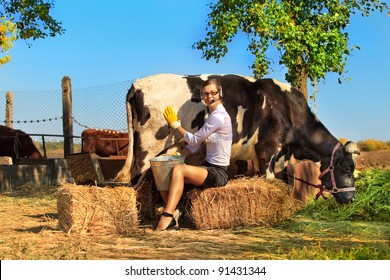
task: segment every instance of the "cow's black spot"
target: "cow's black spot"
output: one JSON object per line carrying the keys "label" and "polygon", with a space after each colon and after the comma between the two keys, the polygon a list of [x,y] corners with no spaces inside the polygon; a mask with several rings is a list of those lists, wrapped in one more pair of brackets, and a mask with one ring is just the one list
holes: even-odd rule
{"label": "cow's black spot", "polygon": [[197,103],[201,102],[201,99],[199,98],[195,98],[193,97],[189,100],[191,100],[191,102]]}
{"label": "cow's black spot", "polygon": [[186,76],[185,78],[187,81],[187,85],[190,90],[192,98],[199,99],[200,99],[200,88],[203,82],[203,80],[199,77],[201,76]]}
{"label": "cow's black spot", "polygon": [[196,128],[199,129],[202,127],[205,121],[205,113],[206,115],[205,111],[202,111],[198,113],[195,118],[191,123],[191,128],[194,129]]}
{"label": "cow's black spot", "polygon": [[168,138],[169,132],[169,126],[167,125],[163,125],[165,126],[160,127],[155,134],[155,138],[158,140],[162,140],[166,138],[167,136]]}
{"label": "cow's black spot", "polygon": [[[133,110],[131,111],[137,115],[133,116],[133,120],[136,117],[136,118],[141,125],[143,125],[149,120],[151,115],[149,109],[146,105],[145,107],[144,97],[144,93],[140,90],[135,90],[136,91],[131,94],[129,93],[127,94],[133,97],[128,100],[128,101],[134,109],[134,112]],[[133,88],[133,86],[130,91],[135,89]]]}

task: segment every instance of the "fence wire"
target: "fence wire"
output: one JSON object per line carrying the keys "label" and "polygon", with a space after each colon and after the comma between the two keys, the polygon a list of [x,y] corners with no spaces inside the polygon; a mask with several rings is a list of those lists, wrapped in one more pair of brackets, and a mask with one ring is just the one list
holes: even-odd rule
{"label": "fence wire", "polygon": [[[72,89],[73,123],[73,136],[81,136],[82,131],[88,128],[105,129],[112,129],[127,132],[126,99],[126,95],[132,84],[133,80],[129,80],[110,84],[77,89]],[[62,110],[62,89],[57,90],[27,91],[13,91],[13,128],[21,130],[29,134],[40,134],[63,135]],[[7,91],[0,91],[0,110],[4,114],[0,117],[1,125],[5,125],[6,97]],[[54,142],[63,141],[63,138],[52,136],[45,141]],[[33,136],[34,141],[40,141],[40,136]],[[75,138],[75,143],[80,139]]]}

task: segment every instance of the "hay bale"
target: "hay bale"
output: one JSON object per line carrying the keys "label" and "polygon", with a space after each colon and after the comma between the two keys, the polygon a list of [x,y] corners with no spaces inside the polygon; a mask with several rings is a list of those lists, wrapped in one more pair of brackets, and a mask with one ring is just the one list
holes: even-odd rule
{"label": "hay bale", "polygon": [[139,225],[137,205],[137,195],[134,189],[127,187],[104,188],[92,186],[87,186],[71,184],[64,184],[59,189],[57,195],[57,205],[59,222],[60,226],[65,232],[82,233],[107,234],[112,233],[127,233]]}
{"label": "hay bale", "polygon": [[189,199],[189,214],[197,229],[202,229],[231,228],[241,226],[263,225],[267,226],[276,224],[294,215],[301,205],[301,203],[292,197],[293,191],[292,187],[278,180],[271,181],[256,177],[252,178],[240,178],[229,181],[225,187],[215,188],[211,188],[203,190],[196,189],[188,193]]}

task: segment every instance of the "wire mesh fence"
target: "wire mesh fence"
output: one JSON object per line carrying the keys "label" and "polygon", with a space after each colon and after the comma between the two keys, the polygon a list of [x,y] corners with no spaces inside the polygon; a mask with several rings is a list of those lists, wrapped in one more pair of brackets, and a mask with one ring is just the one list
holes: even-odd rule
{"label": "wire mesh fence", "polygon": [[[72,88],[73,133],[76,153],[81,142],[80,138],[82,131],[88,128],[103,129],[112,129],[127,132],[126,101],[126,95],[131,86],[133,80],[129,80],[110,84],[83,88]],[[45,135],[45,142],[49,145],[63,142],[62,97],[62,88],[54,90],[22,91],[12,91],[13,95],[13,120],[12,125],[14,129],[18,129],[32,135],[33,140],[38,146],[42,145],[42,137],[39,135]],[[0,119],[0,125],[6,125],[6,91],[1,90],[0,93],[0,112],[4,112]]]}

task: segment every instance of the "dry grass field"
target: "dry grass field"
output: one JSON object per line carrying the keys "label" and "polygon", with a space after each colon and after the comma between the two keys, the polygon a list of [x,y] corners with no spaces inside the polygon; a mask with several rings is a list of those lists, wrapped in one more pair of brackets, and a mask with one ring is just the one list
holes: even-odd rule
{"label": "dry grass field", "polygon": [[377,168],[385,170],[390,170],[390,150],[377,150],[379,151],[361,152],[361,154],[357,159],[358,168],[361,169],[373,168]]}
{"label": "dry grass field", "polygon": [[42,260],[57,260],[62,259],[71,260],[86,259],[91,260],[112,259],[116,260],[127,259],[197,259],[201,260],[216,259],[254,259],[273,260],[296,259],[390,259],[390,226],[388,222],[357,220],[326,220],[327,213],[303,214],[299,212],[290,219],[273,226],[239,227],[233,229],[215,230],[197,230],[190,223],[179,231],[153,232],[154,221],[143,223],[137,228],[125,234],[67,234],[59,228],[56,194],[57,190],[38,186],[27,186],[17,191],[0,194],[0,259],[27,260],[35,259]]}
{"label": "dry grass field", "polygon": [[45,190],[40,192],[24,191],[0,195],[1,212],[0,219],[0,259],[39,259],[47,260],[70,259],[89,259],[93,260],[106,259],[267,259],[273,260],[284,259],[352,259],[358,258],[367,259],[390,259],[389,238],[390,226],[386,223],[339,221],[334,222],[317,220],[306,216],[296,215],[291,220],[272,227],[258,227],[238,228],[226,230],[199,230],[189,227],[177,231],[157,232],[153,231],[153,224],[143,225],[131,232],[124,235],[65,234],[58,226],[58,220],[55,196],[52,191]]}

